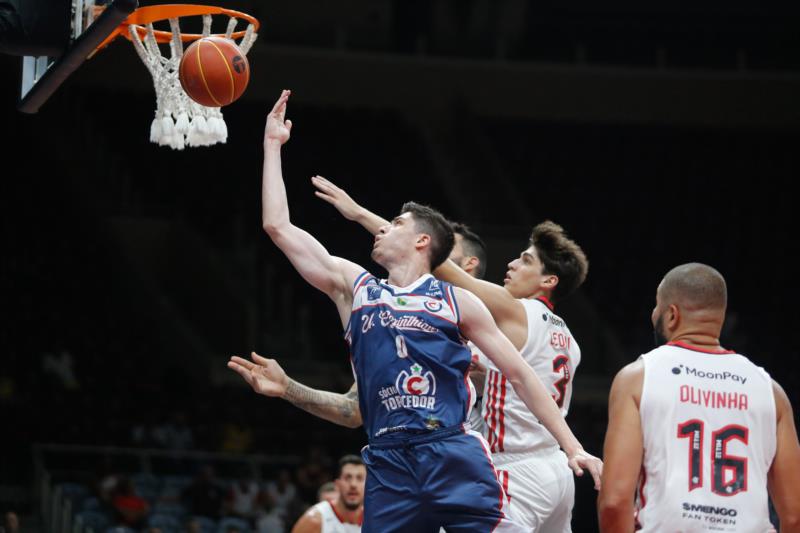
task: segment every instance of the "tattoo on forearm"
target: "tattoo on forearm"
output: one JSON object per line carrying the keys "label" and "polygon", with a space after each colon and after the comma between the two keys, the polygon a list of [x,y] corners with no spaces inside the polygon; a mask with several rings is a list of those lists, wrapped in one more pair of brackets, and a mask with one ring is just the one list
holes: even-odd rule
{"label": "tattoo on forearm", "polygon": [[340,425],[354,427],[361,424],[361,415],[358,404],[358,393],[355,385],[345,394],[341,394],[313,389],[290,379],[285,394],[285,399],[294,405],[314,415]]}

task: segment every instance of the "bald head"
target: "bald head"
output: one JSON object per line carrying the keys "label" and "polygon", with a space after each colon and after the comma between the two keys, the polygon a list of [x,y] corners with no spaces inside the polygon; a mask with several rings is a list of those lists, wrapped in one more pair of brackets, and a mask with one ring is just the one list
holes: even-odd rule
{"label": "bald head", "polygon": [[658,293],[664,304],[675,304],[687,311],[719,311],[724,314],[727,303],[727,290],[724,278],[715,268],[699,263],[688,263],[674,268],[667,273],[659,286]]}
{"label": "bald head", "polygon": [[696,343],[710,345],[717,344],[724,319],[727,302],[727,292],[725,280],[719,272],[710,266],[698,263],[688,263],[674,268],[667,273],[658,288],[656,296],[656,304],[651,317],[656,337],[656,344],[660,345],[668,341],[689,339]]}

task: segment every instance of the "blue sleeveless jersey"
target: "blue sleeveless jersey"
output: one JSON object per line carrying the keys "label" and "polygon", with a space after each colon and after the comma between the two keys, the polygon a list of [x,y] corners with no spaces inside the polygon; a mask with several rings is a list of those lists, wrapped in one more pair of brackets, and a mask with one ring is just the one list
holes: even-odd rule
{"label": "blue sleeveless jersey", "polygon": [[344,335],[351,349],[351,359],[358,385],[359,403],[365,429],[370,440],[400,432],[404,435],[444,428],[461,427],[467,414],[469,390],[466,383],[471,354],[458,328],[459,314],[452,286],[427,274],[408,287],[397,288],[365,272],[355,281],[352,313]]}

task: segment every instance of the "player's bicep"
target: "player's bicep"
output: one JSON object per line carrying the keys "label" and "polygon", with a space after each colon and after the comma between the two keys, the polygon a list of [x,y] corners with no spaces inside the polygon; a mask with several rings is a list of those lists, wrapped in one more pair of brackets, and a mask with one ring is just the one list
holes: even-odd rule
{"label": "player's bicep", "polygon": [[273,237],[273,241],[283,252],[301,276],[311,285],[332,297],[339,293],[349,292],[351,287],[348,283],[354,281],[358,271],[362,270],[350,262],[331,255],[325,247],[314,237],[309,233],[295,226],[290,226]]}
{"label": "player's bicep", "polygon": [[643,436],[639,410],[635,397],[637,388],[641,390],[643,372],[640,364],[632,363],[619,372],[613,382],[609,397],[609,420],[605,439],[603,460],[604,465],[601,496],[614,500],[626,498],[632,499],[639,478],[643,453]]}
{"label": "player's bicep", "polygon": [[498,368],[509,380],[520,371],[520,365],[526,364],[510,341],[498,328],[493,318],[482,301],[466,290],[457,288],[455,292],[461,312],[460,325],[463,332]]}

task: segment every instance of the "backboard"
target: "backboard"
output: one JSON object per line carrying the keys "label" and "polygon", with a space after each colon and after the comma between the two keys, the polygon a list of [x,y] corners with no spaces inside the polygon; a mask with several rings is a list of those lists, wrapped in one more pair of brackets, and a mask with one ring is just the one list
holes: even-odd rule
{"label": "backboard", "polygon": [[0,51],[23,56],[23,62],[19,110],[26,113],[35,113],[57,89],[95,50],[98,45],[131,13],[137,8],[137,0],[71,0],[13,0],[5,6],[3,31],[6,35],[0,35]]}

